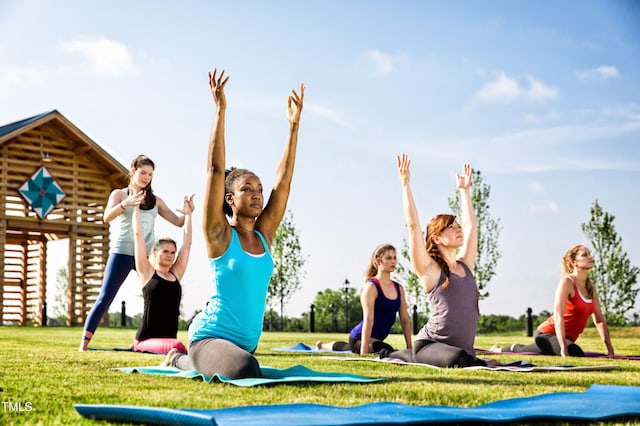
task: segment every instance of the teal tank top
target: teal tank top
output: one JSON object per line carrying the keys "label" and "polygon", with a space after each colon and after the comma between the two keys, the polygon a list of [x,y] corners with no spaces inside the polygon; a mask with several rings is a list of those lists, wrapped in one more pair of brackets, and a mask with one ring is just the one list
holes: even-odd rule
{"label": "teal tank top", "polygon": [[213,280],[213,293],[203,311],[197,314],[189,328],[189,340],[193,342],[207,338],[223,338],[250,352],[256,349],[261,335],[268,287],[273,271],[274,263],[263,235],[257,231],[253,231],[261,238],[264,248],[264,254],[256,255],[245,252],[241,246],[237,231],[232,227],[232,234],[229,246],[221,256],[209,259]]}

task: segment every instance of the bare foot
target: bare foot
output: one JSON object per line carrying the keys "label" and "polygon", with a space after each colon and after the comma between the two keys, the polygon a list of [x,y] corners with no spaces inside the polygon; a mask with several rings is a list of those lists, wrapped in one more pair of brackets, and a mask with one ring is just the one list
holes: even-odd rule
{"label": "bare foot", "polygon": [[82,352],[87,351],[89,342],[90,342],[91,338],[92,337],[84,336],[83,337],[79,346],[78,351],[78,352]]}
{"label": "bare foot", "polygon": [[487,366],[493,367],[502,365],[497,360],[491,359],[486,359]]}
{"label": "bare foot", "polygon": [[491,352],[496,353],[500,353],[501,351],[501,346],[497,345],[493,345],[489,350]]}
{"label": "bare foot", "polygon": [[161,366],[171,366],[174,359],[180,352],[176,348],[172,348],[167,354],[166,358],[165,359],[160,365]]}

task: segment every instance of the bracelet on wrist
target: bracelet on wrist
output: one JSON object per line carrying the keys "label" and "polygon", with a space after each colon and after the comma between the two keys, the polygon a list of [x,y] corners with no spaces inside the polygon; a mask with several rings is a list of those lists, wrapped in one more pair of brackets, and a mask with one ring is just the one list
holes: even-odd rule
{"label": "bracelet on wrist", "polygon": [[120,206],[122,210],[125,210],[126,209],[126,205],[125,207],[122,202],[120,202]]}

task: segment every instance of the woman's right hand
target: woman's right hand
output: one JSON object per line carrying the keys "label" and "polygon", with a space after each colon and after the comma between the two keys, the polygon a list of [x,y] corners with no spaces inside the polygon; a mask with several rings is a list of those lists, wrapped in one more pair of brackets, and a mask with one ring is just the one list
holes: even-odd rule
{"label": "woman's right hand", "polygon": [[144,190],[142,190],[138,192],[130,195],[120,202],[121,207],[125,208],[131,206],[136,206],[141,204],[145,197],[145,193]]}
{"label": "woman's right hand", "polygon": [[408,184],[410,180],[410,160],[407,154],[402,154],[397,157],[397,164],[401,182],[404,185]]}
{"label": "woman's right hand", "polygon": [[218,108],[222,109],[226,109],[226,97],[224,92],[224,88],[229,78],[228,75],[225,79],[224,75],[225,71],[223,69],[218,77],[217,74],[217,67],[213,71],[208,73],[209,79],[209,83],[212,95],[213,98]]}

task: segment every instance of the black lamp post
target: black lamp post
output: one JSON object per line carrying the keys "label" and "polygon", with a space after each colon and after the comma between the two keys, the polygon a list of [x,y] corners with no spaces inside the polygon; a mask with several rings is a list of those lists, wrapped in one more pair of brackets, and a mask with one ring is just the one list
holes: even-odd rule
{"label": "black lamp post", "polygon": [[331,314],[332,318],[332,325],[331,330],[332,332],[336,332],[337,331],[337,327],[336,312],[335,307],[333,303],[331,303],[328,309]]}
{"label": "black lamp post", "polygon": [[348,327],[348,295],[349,285],[350,283],[348,279],[345,279],[344,284],[343,282],[344,287],[345,299],[345,333],[349,332]]}

